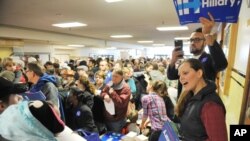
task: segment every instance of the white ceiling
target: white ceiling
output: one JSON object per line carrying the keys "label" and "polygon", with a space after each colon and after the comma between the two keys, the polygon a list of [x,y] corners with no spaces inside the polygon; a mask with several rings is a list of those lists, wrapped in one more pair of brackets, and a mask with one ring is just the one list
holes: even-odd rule
{"label": "white ceiling", "polygon": [[[179,24],[175,9],[174,10],[173,0],[124,0],[123,2],[111,3],[106,3],[105,0],[0,0],[0,24],[41,30],[46,31],[70,34],[75,35],[99,39],[128,43],[136,45],[138,40],[152,40],[156,43],[163,43],[167,45],[173,45],[173,39],[177,36],[189,36],[191,31],[197,28],[198,24],[188,25],[189,29],[188,31],[183,31],[161,32],[156,30],[156,27],[164,25],[171,26],[179,26]],[[89,25],[86,27],[66,29],[50,26],[55,23],[67,22],[71,22],[73,21],[82,22]],[[135,37],[128,39],[113,39],[109,37],[114,34],[130,34]]]}

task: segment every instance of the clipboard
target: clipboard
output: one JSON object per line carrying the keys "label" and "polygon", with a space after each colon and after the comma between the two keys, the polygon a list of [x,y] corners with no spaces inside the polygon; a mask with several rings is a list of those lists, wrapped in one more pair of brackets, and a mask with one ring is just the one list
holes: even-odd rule
{"label": "clipboard", "polygon": [[46,100],[46,98],[44,94],[40,91],[32,93],[30,92],[26,92],[21,94],[21,95],[25,101],[26,100],[30,101],[33,100]]}

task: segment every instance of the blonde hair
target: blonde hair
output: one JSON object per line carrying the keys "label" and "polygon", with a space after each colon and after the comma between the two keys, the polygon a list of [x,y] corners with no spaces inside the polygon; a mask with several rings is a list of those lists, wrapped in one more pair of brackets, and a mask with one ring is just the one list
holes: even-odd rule
{"label": "blonde hair", "polygon": [[105,80],[106,76],[104,72],[100,71],[97,71],[95,75],[95,77],[98,76]]}
{"label": "blonde hair", "polygon": [[158,71],[159,70],[164,76],[165,72],[165,69],[163,66],[159,67]]}
{"label": "blonde hair", "polygon": [[184,112],[185,104],[189,98],[191,96],[187,96],[190,95],[187,91],[183,91],[180,95],[180,96],[177,102],[175,109],[175,113],[178,117],[182,116],[183,112]]}
{"label": "blonde hair", "polygon": [[122,71],[124,72],[122,73],[130,73],[130,69],[127,67],[123,67]]}
{"label": "blonde hair", "polygon": [[158,95],[162,97],[167,96],[168,96],[167,87],[166,83],[164,81],[160,80],[156,81],[155,80],[152,84],[152,90],[158,94]]}
{"label": "blonde hair", "polygon": [[3,66],[6,70],[6,67],[10,67],[15,66],[15,63],[11,60],[6,60],[3,62]]}

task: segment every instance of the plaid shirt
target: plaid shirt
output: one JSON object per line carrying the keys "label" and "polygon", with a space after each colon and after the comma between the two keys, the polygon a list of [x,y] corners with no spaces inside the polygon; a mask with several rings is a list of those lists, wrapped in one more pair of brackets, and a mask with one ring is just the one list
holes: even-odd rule
{"label": "plaid shirt", "polygon": [[161,130],[164,124],[169,118],[167,117],[165,104],[163,98],[154,93],[152,93],[148,95],[143,96],[141,102],[142,100],[143,114],[143,118],[145,118],[149,117],[150,119],[151,125],[151,129],[152,129],[156,131]]}

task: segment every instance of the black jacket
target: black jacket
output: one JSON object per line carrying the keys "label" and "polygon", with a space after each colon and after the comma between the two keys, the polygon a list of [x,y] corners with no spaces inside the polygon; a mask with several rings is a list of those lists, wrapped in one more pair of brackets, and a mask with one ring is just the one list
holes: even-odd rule
{"label": "black jacket", "polygon": [[[224,70],[227,67],[228,63],[224,53],[223,52],[222,48],[220,46],[217,41],[215,41],[213,46],[209,46],[210,55],[209,53],[203,52],[199,58],[199,59],[203,65],[205,72],[206,79],[208,79],[214,81],[215,81],[217,73],[220,71]],[[170,67],[169,65],[167,72],[167,76],[169,80],[174,80],[179,79],[178,73],[178,69],[174,68],[176,67]],[[180,93],[182,89],[182,86],[178,80],[178,98],[180,94]]]}
{"label": "black jacket", "polygon": [[103,97],[98,96],[94,96],[94,104],[92,108],[92,112],[94,117],[94,121],[96,121],[100,123],[104,123],[104,115],[105,107],[104,102],[102,98]]}
{"label": "black jacket", "polygon": [[[183,113],[180,118],[181,123],[180,125],[181,133],[185,141],[203,141],[207,139],[208,137],[206,131],[206,130],[201,119],[201,112],[204,105],[208,102],[212,102],[216,103],[222,107],[223,107],[225,113],[226,115],[226,111],[223,103],[219,96],[215,93],[216,88],[215,83],[211,81],[207,81],[207,86],[200,90],[197,94],[193,96],[194,95],[190,92],[188,95],[190,96],[185,104],[185,108]],[[215,119],[210,119],[213,120]]]}
{"label": "black jacket", "polygon": [[93,115],[91,110],[90,107],[85,104],[83,105],[80,106],[82,107],[74,108],[67,109],[66,124],[67,125],[73,130],[81,129],[86,130],[90,132],[98,132],[96,125],[95,126]]}

